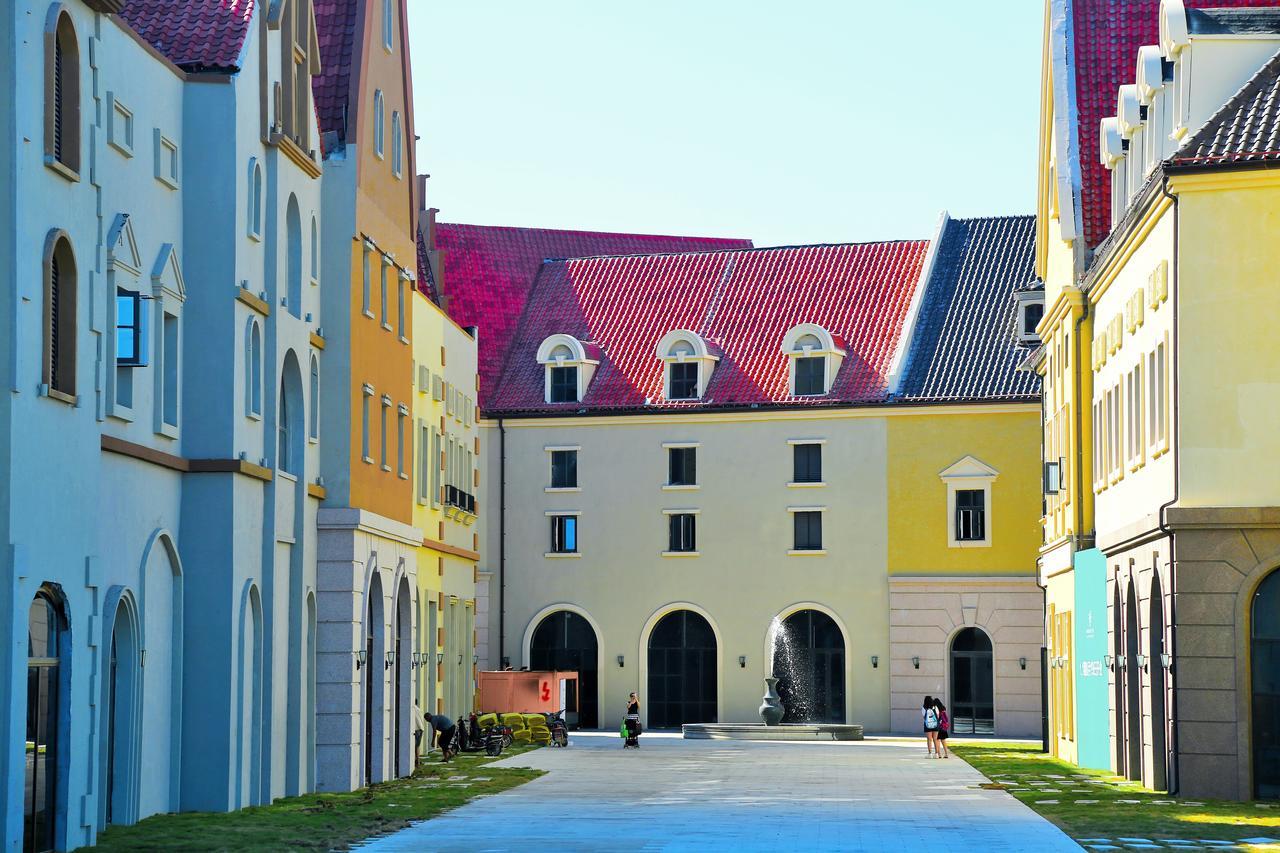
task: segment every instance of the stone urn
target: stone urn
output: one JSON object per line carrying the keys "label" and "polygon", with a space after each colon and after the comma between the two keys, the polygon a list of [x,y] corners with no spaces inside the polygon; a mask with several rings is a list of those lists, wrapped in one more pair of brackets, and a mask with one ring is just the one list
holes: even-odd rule
{"label": "stone urn", "polygon": [[778,679],[773,677],[765,677],[766,690],[758,712],[766,726],[775,726],[780,724],[785,712],[776,688]]}

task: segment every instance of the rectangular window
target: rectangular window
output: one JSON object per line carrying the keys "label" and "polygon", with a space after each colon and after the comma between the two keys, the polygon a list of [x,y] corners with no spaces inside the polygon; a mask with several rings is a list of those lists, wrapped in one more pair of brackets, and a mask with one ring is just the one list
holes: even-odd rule
{"label": "rectangular window", "polygon": [[1044,310],[1044,304],[1036,302],[1026,304],[1023,311],[1023,320],[1022,335],[1025,337],[1031,337],[1035,336],[1038,325],[1043,316]]}
{"label": "rectangular window", "polygon": [[384,48],[390,52],[393,48],[393,9],[392,0],[383,0],[383,19],[382,24]]}
{"label": "rectangular window", "polygon": [[163,366],[163,402],[162,415],[163,423],[171,427],[178,427],[179,393],[178,387],[179,367],[179,322],[177,317],[163,312]]}
{"label": "rectangular window", "polygon": [[550,368],[551,375],[550,384],[550,403],[578,402],[578,368],[574,366],[555,366]]}
{"label": "rectangular window", "polygon": [[687,553],[696,551],[696,515],[691,513],[669,514],[669,552]]}
{"label": "rectangular window", "polygon": [[362,399],[362,430],[361,435],[362,459],[366,462],[372,462],[370,442],[370,403],[372,392],[366,385]]}
{"label": "rectangular window", "polygon": [[1156,359],[1157,364],[1156,391],[1158,399],[1157,414],[1157,432],[1156,437],[1162,448],[1168,447],[1169,435],[1169,407],[1168,384],[1168,356],[1166,343],[1162,342],[1157,346]]}
{"label": "rectangular window", "polygon": [[961,490],[955,492],[955,532],[957,541],[981,541],[985,539],[985,491],[980,489]]}
{"label": "rectangular window", "polygon": [[362,288],[362,311],[366,314],[371,315],[371,251],[366,243],[363,249]]}
{"label": "rectangular window", "polygon": [[689,486],[697,484],[696,473],[696,447],[679,447],[677,448],[669,448],[669,476],[668,485],[674,485]]}
{"label": "rectangular window", "polygon": [[578,553],[577,530],[578,516],[568,515],[555,515],[550,517],[551,525],[551,553]]}
{"label": "rectangular window", "polygon": [[826,393],[825,382],[825,357],[797,357],[794,364],[795,374],[795,395],[822,395]]}
{"label": "rectangular window", "polygon": [[406,425],[407,417],[404,412],[397,412],[397,450],[396,454],[397,462],[396,468],[397,474],[401,476],[405,475],[405,445]]}
{"label": "rectangular window", "polygon": [[419,476],[418,480],[419,500],[424,503],[429,500],[431,493],[431,476],[430,472],[433,459],[431,452],[431,436],[429,428],[421,426],[419,430],[420,435],[419,454]]}
{"label": "rectangular window", "polygon": [[438,430],[433,430],[432,441],[432,452],[430,461],[432,485],[431,492],[431,501],[433,506],[438,507],[442,499],[442,471],[443,463],[442,436]]}
{"label": "rectangular window", "polygon": [[141,366],[145,364],[143,349],[144,345],[142,299],[139,293],[118,288],[116,299],[116,362],[118,366]]}
{"label": "rectangular window", "polygon": [[697,362],[679,362],[670,364],[669,393],[668,399],[696,399],[698,395],[698,378],[699,366]]}
{"label": "rectangular window", "polygon": [[405,279],[402,277],[398,277],[397,292],[398,311],[397,320],[397,333],[401,339],[407,339],[406,330],[406,294]]}
{"label": "rectangular window", "polygon": [[822,550],[822,511],[800,511],[793,513],[794,535],[794,550]]}
{"label": "rectangular window", "polygon": [[388,265],[384,257],[380,264],[380,322],[385,326],[389,327],[388,318],[388,288],[387,279]]}
{"label": "rectangular window", "polygon": [[815,483],[822,482],[822,470],[821,459],[822,445],[814,443],[793,445],[794,466],[793,481],[799,483]]}
{"label": "rectangular window", "polygon": [[574,450],[557,450],[551,452],[551,488],[574,488],[578,487],[577,462],[578,452]]}
{"label": "rectangular window", "polygon": [[387,440],[388,414],[390,407],[390,403],[388,399],[384,399],[381,406],[380,425],[380,463],[383,468],[389,470],[388,459],[388,444]]}

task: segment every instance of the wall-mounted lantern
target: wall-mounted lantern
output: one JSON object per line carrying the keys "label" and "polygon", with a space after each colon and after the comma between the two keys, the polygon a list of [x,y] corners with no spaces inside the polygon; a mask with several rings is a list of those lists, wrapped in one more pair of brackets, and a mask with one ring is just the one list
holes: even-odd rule
{"label": "wall-mounted lantern", "polygon": [[878,668],[878,662],[879,660],[878,655],[872,655],[870,658],[871,664],[873,668]]}
{"label": "wall-mounted lantern", "polygon": [[1139,654],[1135,655],[1135,659],[1137,666],[1145,671],[1148,658],[1145,655]]}
{"label": "wall-mounted lantern", "polygon": [[1104,665],[1109,669],[1111,669],[1115,660],[1114,656],[1105,653],[1104,658]]}
{"label": "wall-mounted lantern", "polygon": [[920,667],[920,658],[917,656],[913,656],[912,661],[913,667],[918,670]]}
{"label": "wall-mounted lantern", "polygon": [[411,653],[410,663],[411,669],[415,669],[422,665],[422,653],[415,651]]}
{"label": "wall-mounted lantern", "polygon": [[1117,668],[1121,669],[1125,669],[1127,667],[1127,663],[1126,656],[1122,655],[1116,655],[1116,662]]}
{"label": "wall-mounted lantern", "polygon": [[1167,653],[1160,653],[1161,663],[1162,667],[1167,670],[1171,668],[1172,660],[1171,655]]}
{"label": "wall-mounted lantern", "polygon": [[745,668],[746,664],[746,660],[747,660],[745,655],[740,655],[738,659],[739,664],[741,668]]}
{"label": "wall-mounted lantern", "polygon": [[390,650],[385,653],[385,658],[384,669],[390,669],[395,663],[396,654],[394,650]]}
{"label": "wall-mounted lantern", "polygon": [[1018,662],[1021,670],[1025,672],[1027,665],[1027,657],[1020,657]]}
{"label": "wall-mounted lantern", "polygon": [[364,649],[359,649],[354,652],[355,661],[357,670],[361,669],[367,661],[367,651]]}
{"label": "wall-mounted lantern", "polygon": [[616,658],[617,664],[620,668],[624,666],[625,662],[624,655],[619,654]]}
{"label": "wall-mounted lantern", "polygon": [[437,653],[436,658],[437,656],[437,664],[442,666],[444,655],[443,653]]}

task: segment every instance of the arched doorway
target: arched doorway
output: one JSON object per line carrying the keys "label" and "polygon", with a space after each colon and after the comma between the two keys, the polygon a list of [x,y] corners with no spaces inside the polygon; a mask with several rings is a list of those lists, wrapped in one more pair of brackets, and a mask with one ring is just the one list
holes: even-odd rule
{"label": "arched doorway", "polygon": [[777,689],[785,710],[783,723],[845,723],[845,647],[843,634],[832,617],[818,610],[806,609],[791,614],[774,630],[772,672],[778,679]]}
{"label": "arched doorway", "polygon": [[394,703],[393,708],[394,724],[395,774],[397,778],[411,773],[413,765],[410,746],[412,723],[411,706],[413,693],[409,670],[410,656],[412,645],[410,632],[412,623],[410,595],[407,578],[402,578],[397,595],[393,644],[394,657],[392,661]]}
{"label": "arched doorway", "polygon": [[1159,575],[1154,573],[1150,597],[1149,645],[1148,667],[1150,672],[1151,718],[1153,766],[1152,788],[1161,791],[1168,790],[1167,770],[1165,670],[1163,664],[1165,621],[1163,611],[1163,598]]}
{"label": "arched doorway", "polygon": [[714,631],[706,619],[698,613],[687,610],[677,610],[663,616],[650,633],[648,648],[648,721],[651,728],[678,728],[685,723],[717,722],[717,703],[718,649]]}
{"label": "arched doorway", "polygon": [[952,640],[950,655],[950,685],[952,732],[959,734],[994,734],[994,705],[993,650],[990,638],[984,631],[974,627],[967,627],[958,632]]}
{"label": "arched doorway", "polygon": [[[544,617],[533,633],[530,645],[530,668],[534,670],[552,670],[575,671],[579,674],[578,718],[577,723],[580,728],[595,728],[599,727],[598,704],[598,639],[590,623],[580,614],[570,611],[557,611]],[[565,717],[572,723],[571,715]],[[574,705],[570,696],[569,706]]]}
{"label": "arched doorway", "polygon": [[[380,577],[375,569],[370,582],[367,598],[364,638],[365,662],[363,666],[364,676],[363,732],[364,764],[363,785],[369,785],[382,776],[382,765],[374,763],[376,759],[380,759],[383,727],[379,718],[383,696],[382,692],[385,681],[385,667],[382,655],[383,602]],[[378,778],[374,776],[375,766],[378,771]]]}
{"label": "arched doorway", "polygon": [[1125,696],[1123,678],[1124,669],[1118,663],[1123,643],[1123,611],[1120,593],[1120,587],[1118,581],[1113,585],[1113,599],[1111,608],[1112,618],[1112,636],[1111,641],[1117,663],[1112,669],[1113,685],[1113,705],[1114,713],[1113,725],[1115,738],[1113,753],[1114,768],[1118,774],[1122,773],[1125,766]]}
{"label": "arched doorway", "polygon": [[1254,794],[1259,798],[1280,798],[1280,570],[1267,576],[1255,592],[1251,614],[1252,751],[1253,764]]}
{"label": "arched doorway", "polygon": [[1125,609],[1125,681],[1126,703],[1125,729],[1126,733],[1126,778],[1140,782],[1142,777],[1141,690],[1141,670],[1137,663],[1137,657],[1140,652],[1136,589],[1132,579],[1129,581]]}
{"label": "arched doorway", "polygon": [[122,602],[117,606],[108,654],[106,719],[105,734],[107,739],[106,764],[105,823],[133,823],[130,807],[134,750],[135,691],[138,660],[137,651],[137,637],[128,607]]}
{"label": "arched doorway", "polygon": [[50,587],[44,587],[34,597],[28,613],[28,642],[25,783],[23,851],[51,850],[57,848],[56,817],[59,810],[61,725],[62,657],[66,649],[66,620],[60,599]]}

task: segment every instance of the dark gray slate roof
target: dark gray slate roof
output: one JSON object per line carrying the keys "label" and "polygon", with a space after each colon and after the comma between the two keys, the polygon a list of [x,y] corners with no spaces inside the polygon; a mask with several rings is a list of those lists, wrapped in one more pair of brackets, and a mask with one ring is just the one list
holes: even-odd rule
{"label": "dark gray slate roof", "polygon": [[1015,336],[1016,307],[1013,292],[1034,278],[1034,216],[1015,216],[948,220],[940,235],[935,262],[925,287],[915,329],[907,353],[898,399],[910,401],[980,401],[1001,400],[1036,401],[1040,397],[1038,376],[1016,370],[1030,348],[1017,343]]}
{"label": "dark gray slate roof", "polygon": [[1169,161],[1173,167],[1187,167],[1271,162],[1280,161],[1280,53],[1277,53],[1220,109],[1187,142]]}

